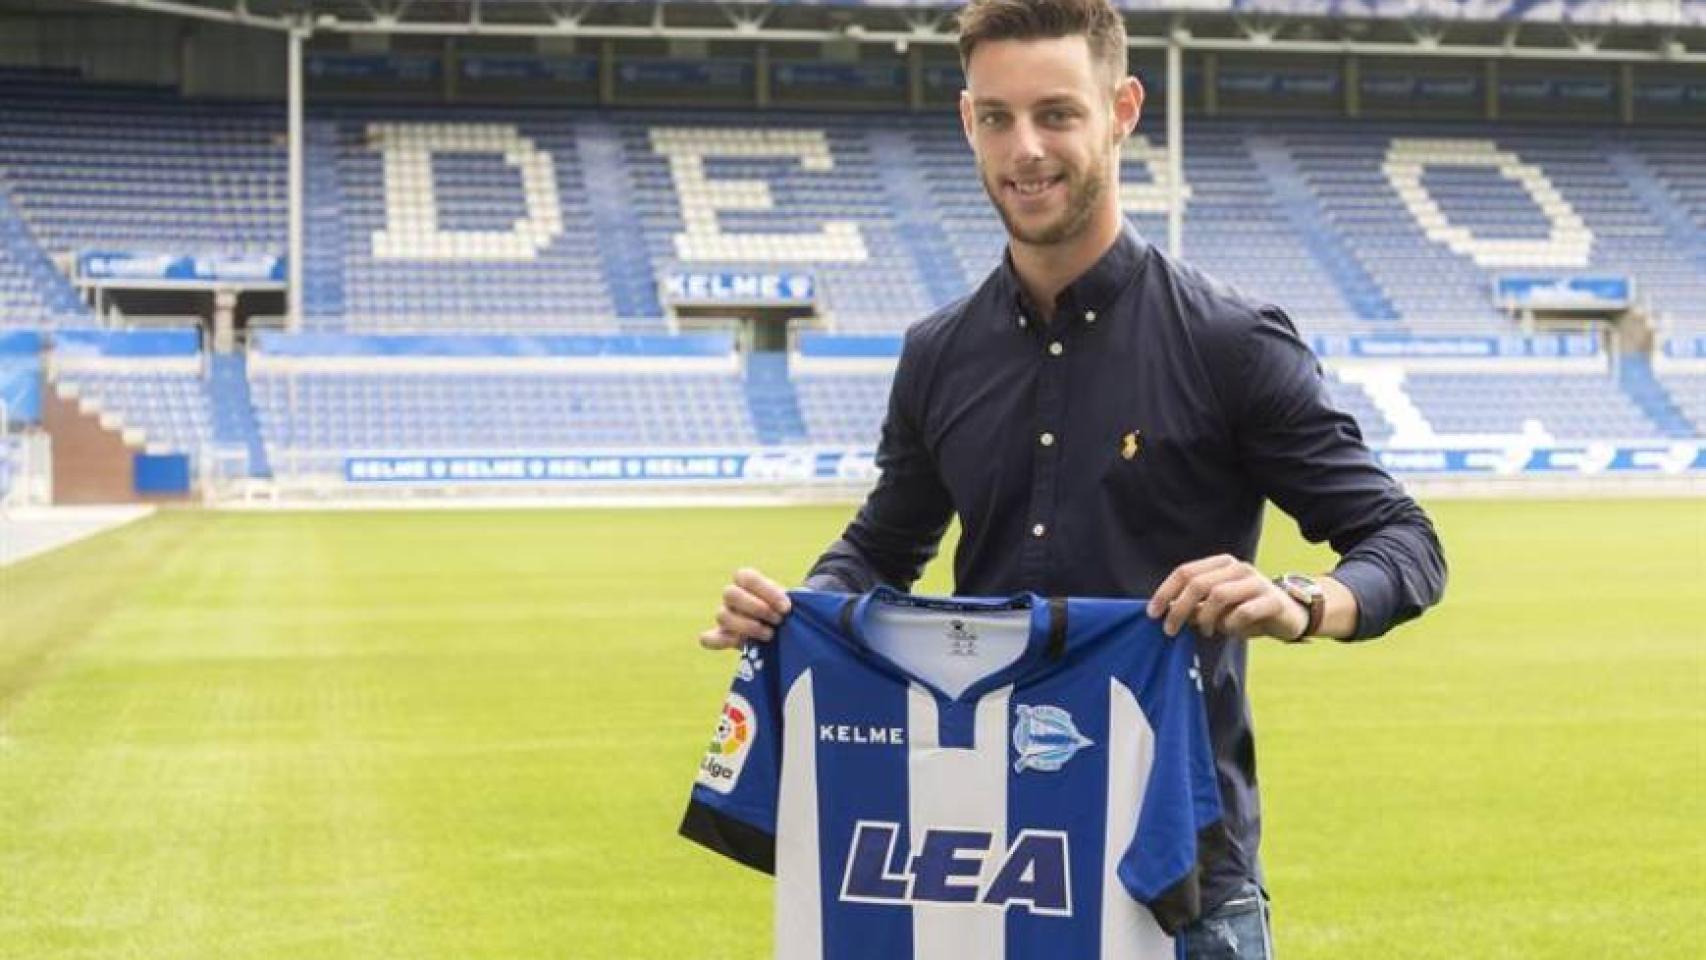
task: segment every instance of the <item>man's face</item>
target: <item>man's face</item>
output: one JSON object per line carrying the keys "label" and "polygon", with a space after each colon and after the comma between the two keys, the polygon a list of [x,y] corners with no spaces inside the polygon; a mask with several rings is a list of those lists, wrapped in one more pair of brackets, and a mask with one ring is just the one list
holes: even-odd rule
{"label": "man's face", "polygon": [[[986,41],[976,46],[967,70],[967,89],[961,101],[962,121],[974,150],[982,183],[1013,240],[1041,247],[1069,242],[1084,232],[1114,189],[1112,173],[1118,143],[1128,127],[1116,127],[1114,81],[1095,68],[1085,37],[1071,36],[1057,39]],[[1135,104],[1128,122],[1135,123]]]}

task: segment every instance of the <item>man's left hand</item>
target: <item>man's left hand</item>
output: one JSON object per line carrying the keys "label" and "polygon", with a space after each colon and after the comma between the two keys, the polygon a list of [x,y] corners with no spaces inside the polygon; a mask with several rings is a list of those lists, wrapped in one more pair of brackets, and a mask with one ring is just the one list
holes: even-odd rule
{"label": "man's left hand", "polygon": [[1148,603],[1147,612],[1152,618],[1165,618],[1163,628],[1169,636],[1176,635],[1187,622],[1203,637],[1223,633],[1241,636],[1267,635],[1289,640],[1297,638],[1307,624],[1308,612],[1253,565],[1224,554],[1179,565],[1159,586]]}

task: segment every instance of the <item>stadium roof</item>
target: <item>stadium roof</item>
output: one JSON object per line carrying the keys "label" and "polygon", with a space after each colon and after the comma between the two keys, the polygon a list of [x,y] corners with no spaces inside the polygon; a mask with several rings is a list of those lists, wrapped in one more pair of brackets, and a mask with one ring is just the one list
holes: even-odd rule
{"label": "stadium roof", "polygon": [[[1161,46],[1171,36],[1187,48],[1332,54],[1403,55],[1706,62],[1706,0],[1114,0],[1126,13],[1134,47]],[[953,43],[956,4],[899,0],[341,0],[39,0],[0,0],[0,11],[54,15],[103,7],[167,14],[279,30],[331,33],[577,37],[591,39],[677,39],[745,41],[847,41],[896,45]]]}

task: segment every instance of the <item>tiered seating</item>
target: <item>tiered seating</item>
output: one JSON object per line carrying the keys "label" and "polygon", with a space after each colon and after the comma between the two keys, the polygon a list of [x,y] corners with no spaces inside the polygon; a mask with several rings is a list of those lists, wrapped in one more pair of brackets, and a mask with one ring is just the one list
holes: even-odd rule
{"label": "tiered seating", "polygon": [[1390,138],[1345,127],[1287,137],[1287,146],[1333,227],[1344,239],[1358,261],[1375,277],[1383,292],[1412,327],[1435,328],[1468,319],[1471,326],[1495,326],[1502,323],[1491,302],[1487,275],[1465,257],[1429,240],[1405,210],[1382,168]]}
{"label": "tiered seating", "polygon": [[1648,242],[1664,246],[1664,269],[1652,262],[1640,263],[1633,271],[1641,287],[1653,295],[1666,322],[1677,332],[1706,333],[1706,244],[1706,165],[1699,162],[1704,148],[1699,135],[1676,130],[1636,130],[1622,133],[1623,146],[1610,154],[1619,173],[1627,176],[1629,185],[1667,228],[1668,237]]}
{"label": "tiered seating", "polygon": [[212,440],[209,394],[204,385],[198,333],[192,329],[137,331],[84,330],[62,330],[53,335],[47,362],[48,388],[99,416],[106,427],[122,432],[127,442],[150,453],[197,453]]}
{"label": "tiered seating", "polygon": [[616,316],[600,265],[599,240],[588,212],[589,183],[584,178],[576,149],[574,124],[554,112],[461,112],[455,122],[445,122],[446,110],[350,109],[326,111],[333,130],[315,152],[337,175],[323,181],[322,190],[335,191],[338,204],[325,212],[338,222],[310,224],[315,233],[342,244],[343,260],[328,269],[340,269],[342,298],[327,305],[336,311],[311,310],[311,327],[374,332],[409,330],[615,330]]}
{"label": "tiered seating", "polygon": [[[1313,122],[1285,132],[1285,139],[1323,209],[1364,268],[1376,279],[1413,331],[1502,325],[1489,293],[1495,276],[1508,272],[1608,272],[1628,274],[1660,310],[1699,317],[1706,246],[1698,227],[1679,228],[1665,222],[1673,216],[1667,186],[1690,174],[1666,165],[1659,183],[1650,184],[1639,160],[1642,138],[1622,130],[1519,128],[1494,132],[1482,125],[1413,126]],[[1652,134],[1654,144],[1684,144],[1697,155],[1702,148],[1700,135]]]}
{"label": "tiered seating", "polygon": [[1412,373],[1405,380],[1405,390],[1439,434],[1516,434],[1524,432],[1525,421],[1536,421],[1557,440],[1639,439],[1653,436],[1656,427],[1608,375],[1600,373],[1562,374],[1476,373]]}
{"label": "tiered seating", "polygon": [[212,438],[209,400],[200,374],[192,367],[170,361],[153,364],[138,364],[127,369],[62,369],[55,380],[61,393],[100,413],[104,421],[152,453],[198,453]]}
{"label": "tiered seating", "polygon": [[0,327],[50,327],[65,324],[87,324],[90,312],[79,300],[64,276],[57,271],[36,245],[27,227],[9,200],[3,177],[0,177]]}
{"label": "tiered seating", "polygon": [[286,245],[285,164],[282,109],[276,104],[219,104],[185,101],[161,92],[116,88],[110,100],[55,93],[51,87],[23,86],[0,94],[0,169],[12,186],[12,200],[27,221],[38,245],[50,254],[99,249],[242,253],[280,253]]}
{"label": "tiered seating", "polygon": [[543,453],[570,450],[751,445],[757,441],[738,375],[732,373],[542,372],[513,361],[516,372],[444,372],[418,368],[387,371],[380,360],[361,371],[256,369],[252,374],[252,389],[258,417],[275,469],[300,472],[336,473],[350,453],[436,453],[511,451]]}
{"label": "tiered seating", "polygon": [[870,125],[860,117],[781,117],[756,130],[749,118],[694,117],[692,126],[664,123],[658,115],[626,116],[619,125],[626,164],[632,178],[633,202],[654,268],[657,272],[795,268],[813,272],[820,289],[821,310],[840,331],[894,330],[927,313],[933,306],[896,227],[896,205],[882,183],[888,158],[875,155],[864,131]]}
{"label": "tiered seating", "polygon": [[1349,414],[1357,421],[1366,442],[1376,446],[1385,444],[1393,435],[1393,426],[1359,385],[1348,383],[1330,374],[1327,379],[1328,392],[1335,406]]}
{"label": "tiered seating", "polygon": [[1706,437],[1706,372],[1696,373],[1669,373],[1660,375],[1659,379],[1682,414],[1696,428],[1696,435]]}
{"label": "tiered seating", "polygon": [[[1005,240],[953,115],[725,113],[587,109],[317,105],[309,123],[307,307],[312,330],[662,331],[667,325],[657,289],[673,272],[811,272],[820,309],[836,332],[894,332],[977,283],[997,261]],[[1187,117],[1185,257],[1223,281],[1286,307],[1306,333],[1510,331],[1492,300],[1493,278],[1507,271],[1624,273],[1673,330],[1706,330],[1706,133],[1683,129],[1308,120],[1238,121]],[[154,91],[24,84],[0,97],[0,186],[23,220],[12,228],[0,201],[0,322],[30,322],[80,308],[66,286],[43,282],[44,256],[97,247],[194,253],[283,251],[284,127],[277,105],[201,104]],[[1163,240],[1158,134],[1147,126],[1127,144],[1122,204],[1149,237]]]}
{"label": "tiered seating", "polygon": [[794,383],[802,416],[813,442],[829,444],[872,445],[877,441],[885,412],[893,371],[880,373],[830,374],[803,373],[795,376]]}

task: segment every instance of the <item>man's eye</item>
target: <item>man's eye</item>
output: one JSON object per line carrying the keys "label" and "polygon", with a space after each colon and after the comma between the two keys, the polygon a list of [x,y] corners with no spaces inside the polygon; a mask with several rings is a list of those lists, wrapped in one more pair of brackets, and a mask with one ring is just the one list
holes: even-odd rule
{"label": "man's eye", "polygon": [[979,122],[986,127],[997,127],[1002,125],[1005,121],[1005,116],[1001,114],[986,114],[979,117]]}
{"label": "man's eye", "polygon": [[1044,122],[1053,125],[1059,125],[1070,122],[1073,117],[1072,112],[1067,110],[1051,110],[1045,112],[1043,116]]}

